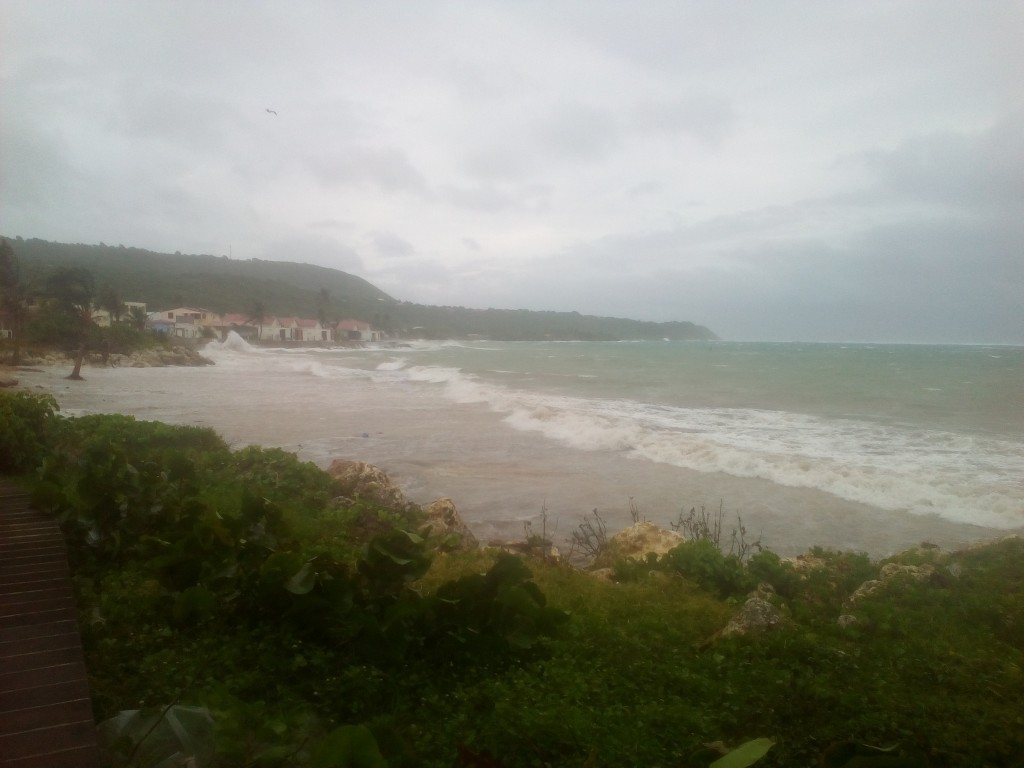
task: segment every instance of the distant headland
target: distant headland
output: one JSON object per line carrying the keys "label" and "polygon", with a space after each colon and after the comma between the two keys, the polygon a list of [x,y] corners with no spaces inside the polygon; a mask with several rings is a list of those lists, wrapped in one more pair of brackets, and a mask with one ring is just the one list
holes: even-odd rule
{"label": "distant headland", "polygon": [[57,243],[33,238],[7,237],[21,266],[22,281],[43,280],[48,273],[59,267],[80,267],[91,271],[97,286],[117,293],[125,301],[144,303],[150,310],[182,306],[203,307],[219,313],[286,315],[320,317],[322,321],[354,318],[382,331],[389,338],[457,339],[478,338],[513,341],[562,340],[608,341],[621,340],[715,340],[719,338],[708,328],[688,321],[652,322],[567,312],[472,308],[422,305],[396,299],[362,278],[334,269],[303,263],[254,259],[238,260],[209,255],[167,254],[122,245]]}

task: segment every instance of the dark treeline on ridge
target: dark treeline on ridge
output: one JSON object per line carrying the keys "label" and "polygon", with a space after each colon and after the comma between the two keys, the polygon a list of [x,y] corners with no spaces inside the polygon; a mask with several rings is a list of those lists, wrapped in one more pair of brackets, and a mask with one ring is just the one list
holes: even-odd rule
{"label": "dark treeline on ridge", "polygon": [[406,337],[445,338],[484,337],[497,340],[611,340],[630,339],[712,340],[718,338],[708,328],[689,322],[658,323],[564,312],[425,306],[395,299],[361,278],[338,270],[303,263],[232,259],[208,255],[164,254],[133,247],[60,243],[16,237],[9,239],[27,282],[39,282],[53,269],[65,266],[86,267],[93,275],[97,285],[114,289],[124,300],[145,302],[151,311],[191,305],[219,312],[249,313],[258,305],[269,315],[313,317],[324,313],[330,320],[358,319],[390,333]]}

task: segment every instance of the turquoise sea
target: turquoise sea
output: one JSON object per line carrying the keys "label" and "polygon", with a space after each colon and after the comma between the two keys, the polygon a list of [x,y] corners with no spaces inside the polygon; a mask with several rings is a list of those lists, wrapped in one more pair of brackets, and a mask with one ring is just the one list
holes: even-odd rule
{"label": "turquoise sea", "polygon": [[206,348],[218,365],[205,369],[98,370],[89,377],[95,390],[69,390],[71,411],[117,410],[149,418],[214,426],[233,441],[280,445],[324,466],[337,457],[364,459],[388,469],[417,502],[450,495],[482,537],[520,535],[525,521],[536,525],[542,508],[563,538],[583,515],[597,507],[615,528],[627,525],[630,499],[654,522],[666,524],[691,506],[723,507],[728,520],[739,515],[777,550],[799,550],[813,543],[883,553],[931,538],[948,545],[1024,530],[1024,347],[713,342],[501,343],[487,341],[395,344],[363,349],[271,349],[250,347],[236,337]]}

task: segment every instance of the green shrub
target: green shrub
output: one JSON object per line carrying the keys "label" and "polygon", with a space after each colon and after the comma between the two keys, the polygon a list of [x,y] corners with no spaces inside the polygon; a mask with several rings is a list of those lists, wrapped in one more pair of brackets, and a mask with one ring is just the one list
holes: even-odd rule
{"label": "green shrub", "polygon": [[674,548],[664,555],[659,562],[663,568],[692,580],[708,591],[722,598],[743,595],[757,585],[746,572],[740,559],[733,555],[724,555],[712,541],[702,539],[686,542]]}
{"label": "green shrub", "polygon": [[777,593],[784,598],[791,599],[797,595],[800,589],[801,579],[790,564],[782,561],[777,554],[768,550],[763,550],[751,558],[747,564],[748,573],[753,581],[760,583],[765,582],[771,585]]}
{"label": "green shrub", "polygon": [[39,466],[50,449],[57,427],[59,407],[53,397],[19,392],[0,392],[0,473],[27,473]]}

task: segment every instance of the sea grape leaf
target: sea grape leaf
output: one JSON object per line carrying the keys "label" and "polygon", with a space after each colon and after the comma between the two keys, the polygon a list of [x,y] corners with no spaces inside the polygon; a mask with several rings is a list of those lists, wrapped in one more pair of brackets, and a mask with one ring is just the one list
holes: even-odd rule
{"label": "sea grape leaf", "polygon": [[306,562],[299,571],[289,578],[285,584],[285,588],[290,592],[299,595],[310,593],[316,584],[317,575],[312,562]]}
{"label": "sea grape leaf", "polygon": [[216,596],[204,586],[196,585],[186,589],[177,596],[173,610],[175,618],[180,621],[185,621],[191,619],[202,619],[213,615],[218,610],[218,602]]}
{"label": "sea grape leaf", "polygon": [[303,568],[303,560],[299,554],[291,552],[276,552],[267,557],[260,567],[260,575],[265,583],[278,585],[284,584]]}
{"label": "sea grape leaf", "polygon": [[752,765],[762,758],[775,744],[773,740],[766,738],[760,738],[746,742],[712,763],[710,768],[746,768]]}
{"label": "sea grape leaf", "polygon": [[360,725],[345,725],[334,730],[325,739],[310,763],[311,768],[387,768],[387,764],[380,752],[374,736],[367,727]]}

